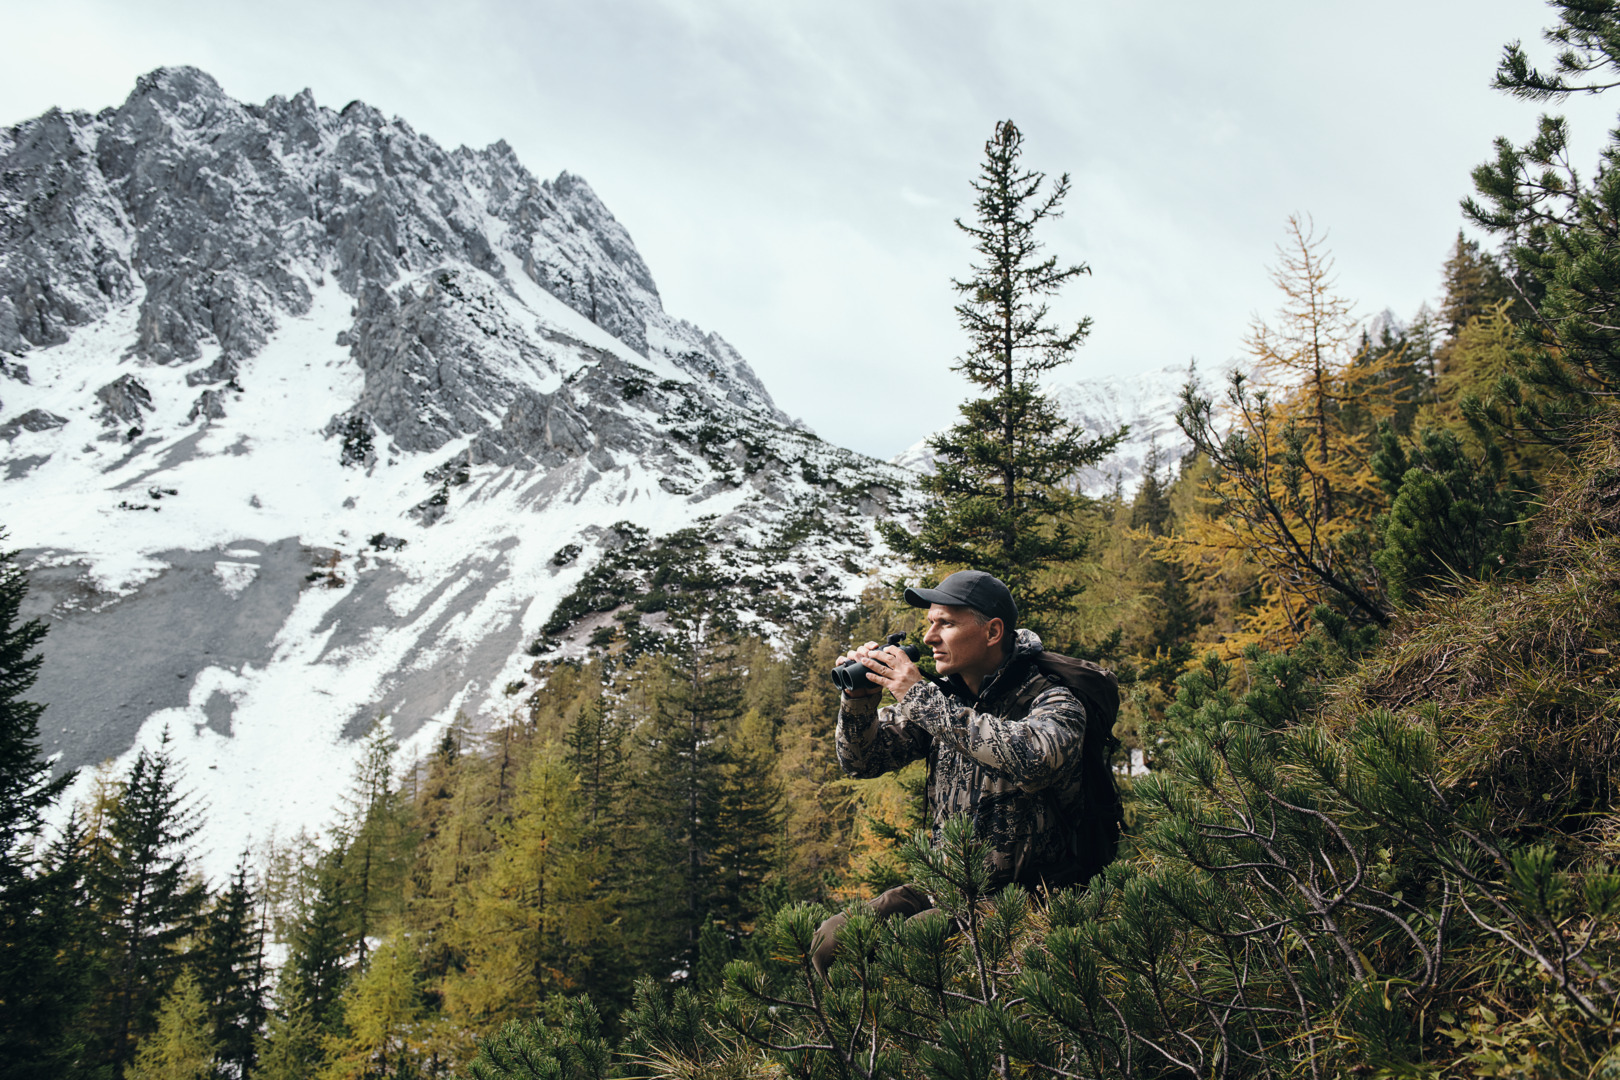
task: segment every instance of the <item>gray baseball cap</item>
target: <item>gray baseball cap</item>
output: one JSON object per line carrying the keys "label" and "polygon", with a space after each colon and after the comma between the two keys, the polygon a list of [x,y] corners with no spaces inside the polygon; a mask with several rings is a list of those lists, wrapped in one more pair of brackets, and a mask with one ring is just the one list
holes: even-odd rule
{"label": "gray baseball cap", "polygon": [[970,607],[990,618],[1000,618],[1009,633],[1017,627],[1018,611],[1009,589],[1001,580],[986,572],[974,570],[965,570],[952,574],[932,589],[906,589],[904,595],[906,602],[913,607],[925,608],[933,604]]}

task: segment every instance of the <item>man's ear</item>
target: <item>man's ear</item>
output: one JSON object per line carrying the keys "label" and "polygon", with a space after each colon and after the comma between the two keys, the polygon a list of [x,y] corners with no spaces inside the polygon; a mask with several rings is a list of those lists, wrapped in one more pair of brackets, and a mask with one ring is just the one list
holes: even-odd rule
{"label": "man's ear", "polygon": [[1005,622],[999,618],[992,618],[986,623],[987,635],[987,645],[995,646],[1004,644],[1007,636]]}

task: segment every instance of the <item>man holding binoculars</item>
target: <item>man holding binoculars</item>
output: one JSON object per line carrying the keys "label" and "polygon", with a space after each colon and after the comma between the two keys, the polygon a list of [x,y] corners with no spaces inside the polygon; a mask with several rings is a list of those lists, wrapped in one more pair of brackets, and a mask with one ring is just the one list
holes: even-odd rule
{"label": "man holding binoculars", "polygon": [[[929,763],[925,802],[936,841],[944,820],[965,811],[972,816],[977,834],[989,842],[992,889],[1016,882],[1032,889],[1084,883],[1112,857],[1112,843],[1103,857],[1086,843],[1086,788],[1079,765],[1087,740],[1088,712],[1067,673],[1080,661],[1044,656],[1040,639],[1028,629],[1017,630],[1018,609],[1005,583],[985,572],[969,570],[950,575],[936,589],[906,589],[907,603],[928,609],[924,643],[931,648],[940,680],[928,680],[916,665],[917,650],[869,642],[840,657],[834,680],[843,690],[836,737],[838,760],[847,776],[869,779],[923,758]],[[884,893],[869,904],[875,916],[913,916],[934,907],[931,898],[904,884]],[[839,913],[824,923],[817,933],[814,964],[825,978],[845,916]],[[892,692],[895,705],[878,707],[883,689]]]}

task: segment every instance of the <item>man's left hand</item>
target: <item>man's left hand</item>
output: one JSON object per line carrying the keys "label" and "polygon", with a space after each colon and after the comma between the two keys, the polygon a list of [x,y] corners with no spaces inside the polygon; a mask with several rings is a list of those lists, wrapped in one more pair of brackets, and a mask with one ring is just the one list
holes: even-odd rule
{"label": "man's left hand", "polygon": [[897,646],[878,647],[871,644],[855,649],[853,657],[868,668],[868,679],[877,685],[889,690],[898,702],[910,689],[922,680],[923,676],[916,664]]}

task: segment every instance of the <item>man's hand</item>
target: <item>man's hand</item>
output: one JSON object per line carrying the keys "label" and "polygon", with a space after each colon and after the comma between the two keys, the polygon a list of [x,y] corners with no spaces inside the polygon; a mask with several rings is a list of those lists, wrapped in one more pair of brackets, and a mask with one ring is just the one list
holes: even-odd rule
{"label": "man's hand", "polygon": [[836,667],[852,661],[858,661],[868,668],[868,680],[875,685],[870,689],[858,692],[844,691],[851,698],[874,696],[887,688],[898,701],[915,685],[922,680],[922,674],[914,662],[897,646],[883,646],[870,641],[850,652],[837,658]]}

